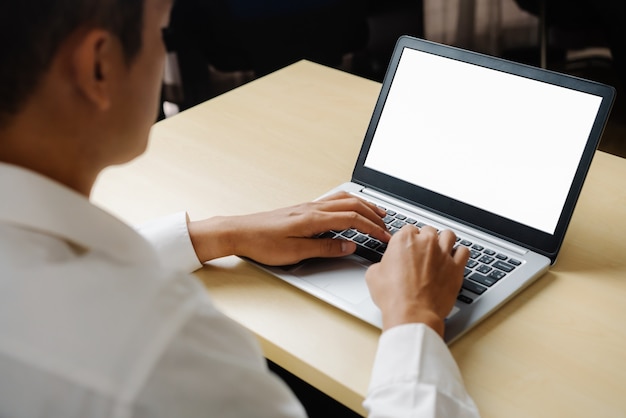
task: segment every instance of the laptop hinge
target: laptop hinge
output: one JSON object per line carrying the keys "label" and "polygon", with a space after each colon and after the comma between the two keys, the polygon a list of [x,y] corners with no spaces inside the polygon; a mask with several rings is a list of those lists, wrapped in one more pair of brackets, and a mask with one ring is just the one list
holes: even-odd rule
{"label": "laptop hinge", "polygon": [[361,193],[400,208],[404,211],[411,212],[416,214],[431,221],[434,226],[440,226],[449,228],[460,233],[476,237],[484,241],[494,244],[520,255],[525,255],[529,250],[504,240],[495,237],[478,230],[469,227],[461,223],[456,222],[416,206],[410,205],[398,199],[395,199],[387,195],[370,188],[364,187],[361,191]]}

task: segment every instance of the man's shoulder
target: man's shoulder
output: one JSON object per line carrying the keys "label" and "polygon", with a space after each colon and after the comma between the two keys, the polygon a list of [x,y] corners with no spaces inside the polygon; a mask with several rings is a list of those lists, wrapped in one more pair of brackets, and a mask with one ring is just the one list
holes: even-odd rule
{"label": "man's shoulder", "polygon": [[0,357],[17,375],[33,377],[27,384],[38,388],[37,381],[58,381],[84,391],[102,394],[112,399],[133,391],[129,385],[139,385],[188,320],[194,315],[199,306],[210,306],[199,282],[185,274],[165,270],[157,264],[138,263],[125,264],[101,254],[67,246],[53,249],[35,242],[29,250],[45,251],[0,267],[3,290],[0,302]]}

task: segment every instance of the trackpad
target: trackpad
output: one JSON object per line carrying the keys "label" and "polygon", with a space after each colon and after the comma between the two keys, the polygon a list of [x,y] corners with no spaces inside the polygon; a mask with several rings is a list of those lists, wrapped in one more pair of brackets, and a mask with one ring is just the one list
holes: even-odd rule
{"label": "trackpad", "polygon": [[369,293],[365,280],[365,275],[368,265],[361,261],[355,257],[346,257],[348,258],[330,259],[321,259],[309,260],[295,267],[290,273],[316,286],[324,289],[328,292],[355,305],[370,297]]}

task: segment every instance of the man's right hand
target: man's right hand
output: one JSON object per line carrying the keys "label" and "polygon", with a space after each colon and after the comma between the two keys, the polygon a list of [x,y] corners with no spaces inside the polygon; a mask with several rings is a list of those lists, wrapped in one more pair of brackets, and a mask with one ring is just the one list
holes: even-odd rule
{"label": "man's right hand", "polygon": [[469,250],[462,245],[453,250],[456,238],[452,231],[446,230],[438,234],[436,229],[426,225],[421,230],[413,226],[405,226],[393,236],[380,263],[371,266],[365,276],[373,301],[382,310],[383,330],[407,323],[424,323],[443,336],[445,319],[453,307],[460,288],[462,284],[464,267],[469,257]]}

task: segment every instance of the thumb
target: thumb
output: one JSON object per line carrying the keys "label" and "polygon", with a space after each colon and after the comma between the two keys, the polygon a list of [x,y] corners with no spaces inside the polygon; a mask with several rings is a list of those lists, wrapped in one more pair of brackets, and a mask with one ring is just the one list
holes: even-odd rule
{"label": "thumb", "polygon": [[353,253],[356,249],[356,244],[350,241],[338,239],[323,238],[325,239],[318,239],[312,240],[311,244],[313,244],[310,249],[315,254],[311,254],[308,258],[319,257],[323,257],[328,258],[345,256]]}

